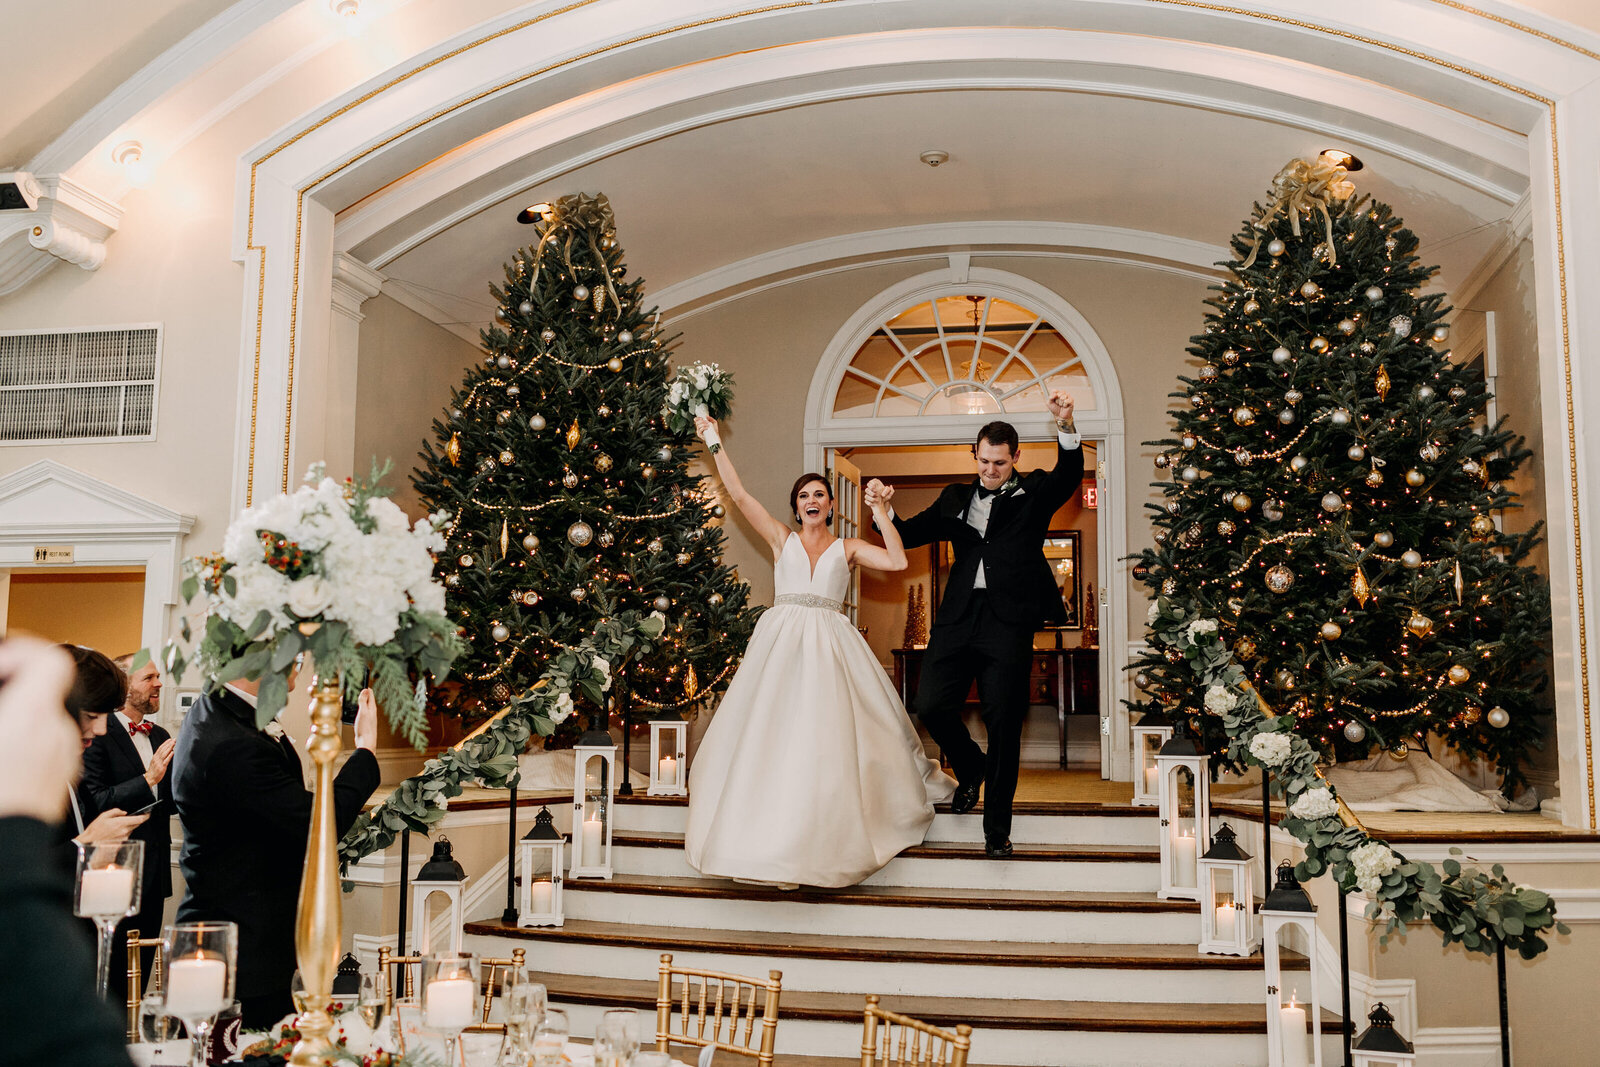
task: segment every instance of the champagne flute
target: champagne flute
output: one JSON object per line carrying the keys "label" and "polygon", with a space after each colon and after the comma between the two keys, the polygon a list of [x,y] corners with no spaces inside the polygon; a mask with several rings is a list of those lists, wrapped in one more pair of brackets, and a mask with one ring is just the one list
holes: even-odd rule
{"label": "champagne flute", "polygon": [[130,840],[118,843],[79,844],[78,849],[73,914],[93,920],[98,930],[97,959],[97,990],[102,999],[107,997],[112,940],[116,926],[123,918],[137,914],[141,900],[144,841]]}
{"label": "champagne flute", "polygon": [[205,1067],[210,1035],[217,1014],[233,1001],[238,938],[238,928],[233,922],[195,922],[174,924],[165,928],[163,936],[163,954],[166,961],[165,986],[166,1007],[168,1014],[184,1021],[191,1038],[190,1067]]}
{"label": "champagne flute", "polygon": [[369,973],[362,975],[357,1004],[360,1016],[370,1031],[375,1033],[385,1014],[387,1000],[386,979],[382,973]]}
{"label": "champagne flute", "polygon": [[139,1037],[143,1043],[162,1044],[174,1040],[178,1035],[178,1020],[167,1012],[164,992],[147,992],[141,999],[139,1011]]}
{"label": "champagne flute", "polygon": [[461,1032],[474,1023],[480,989],[479,959],[476,954],[468,952],[448,952],[424,956],[422,967],[423,1006],[425,1025],[444,1034],[446,1039],[445,1063],[456,1064],[459,1059],[459,1041]]}
{"label": "champagne flute", "polygon": [[546,1009],[547,994],[544,986],[519,975],[506,993],[507,1038],[513,1052],[522,1057],[523,1062],[531,1055],[534,1030],[543,1019]]}
{"label": "champagne flute", "polygon": [[548,1008],[543,1019],[535,1028],[534,1032],[532,1056],[529,1067],[562,1067],[565,1061],[565,1046],[570,1033],[570,1025],[565,1011],[557,1008]]}

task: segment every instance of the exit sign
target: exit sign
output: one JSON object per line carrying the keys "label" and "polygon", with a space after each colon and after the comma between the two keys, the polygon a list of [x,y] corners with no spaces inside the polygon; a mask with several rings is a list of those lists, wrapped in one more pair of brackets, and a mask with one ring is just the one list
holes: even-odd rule
{"label": "exit sign", "polygon": [[1097,484],[1091,483],[1085,483],[1082,487],[1082,506],[1087,509],[1097,509],[1099,500],[1099,488]]}

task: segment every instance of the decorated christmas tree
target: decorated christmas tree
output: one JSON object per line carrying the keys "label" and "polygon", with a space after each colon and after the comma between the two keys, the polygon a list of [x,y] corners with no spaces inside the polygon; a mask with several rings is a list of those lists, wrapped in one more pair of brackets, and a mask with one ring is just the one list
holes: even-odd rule
{"label": "decorated christmas tree", "polygon": [[633,721],[683,714],[724,687],[754,623],[747,587],[723,561],[722,508],[688,468],[692,439],[667,428],[662,412],[669,377],[668,342],[659,332],[657,315],[642,305],[644,282],[628,277],[611,210],[604,196],[573,195],[537,213],[537,241],[506,265],[504,286],[490,287],[498,305],[495,325],[481,334],[486,361],[469,371],[452,397],[448,418],[433,423],[437,445],[425,444],[414,483],[429,508],[451,513],[441,560],[449,613],[469,646],[456,669],[462,681],[450,707],[471,718],[491,714],[536,682],[553,656],[578,644],[613,616],[665,615],[665,632],[648,653],[638,653],[616,671],[612,693]]}
{"label": "decorated christmas tree", "polygon": [[[1385,750],[1397,758],[1434,735],[1469,757],[1494,760],[1511,790],[1522,781],[1521,761],[1542,736],[1536,714],[1550,624],[1548,586],[1526,561],[1539,532],[1502,533],[1495,516],[1515,502],[1505,483],[1530,452],[1501,423],[1485,424],[1486,388],[1480,375],[1452,358],[1444,295],[1419,291],[1436,270],[1417,260],[1417,239],[1386,206],[1358,196],[1341,167],[1297,160],[1277,176],[1271,204],[1260,205],[1231,243],[1235,255],[1189,350],[1200,366],[1174,395],[1174,437],[1157,442],[1163,504],[1152,504],[1155,546],[1143,552],[1133,572],[1157,595],[1150,614],[1198,612],[1201,626],[1214,625],[1262,698],[1326,756],[1348,761]],[[1142,707],[1158,704],[1216,754],[1226,749],[1225,738],[1177,649],[1153,634],[1150,651],[1135,664]]]}

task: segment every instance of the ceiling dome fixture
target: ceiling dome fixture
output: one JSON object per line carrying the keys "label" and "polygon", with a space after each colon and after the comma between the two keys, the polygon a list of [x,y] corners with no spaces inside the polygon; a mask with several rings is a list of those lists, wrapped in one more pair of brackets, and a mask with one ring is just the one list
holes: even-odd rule
{"label": "ceiling dome fixture", "polygon": [[947,162],[950,157],[948,152],[941,150],[929,150],[921,153],[919,157],[920,161],[931,168],[936,168]]}
{"label": "ceiling dome fixture", "polygon": [[1348,151],[1334,148],[1328,148],[1320,152],[1320,158],[1330,163],[1341,166],[1347,172],[1354,172],[1363,169],[1364,165],[1361,160]]}
{"label": "ceiling dome fixture", "polygon": [[531,205],[517,214],[517,221],[522,224],[532,224],[540,221],[543,217],[551,212],[552,208],[549,203],[543,202]]}

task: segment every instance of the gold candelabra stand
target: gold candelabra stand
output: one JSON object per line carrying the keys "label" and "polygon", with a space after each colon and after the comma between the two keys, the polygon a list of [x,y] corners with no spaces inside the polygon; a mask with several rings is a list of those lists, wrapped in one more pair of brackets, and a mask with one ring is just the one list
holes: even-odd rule
{"label": "gold candelabra stand", "polygon": [[314,765],[313,799],[310,830],[298,904],[296,927],[296,954],[304,989],[301,1013],[295,1024],[301,1035],[289,1062],[296,1067],[326,1067],[334,1062],[333,1047],[328,1036],[334,1025],[328,1009],[342,942],[342,907],[337,852],[337,835],[333,789],[334,763],[341,749],[342,692],[338,680],[318,679],[312,683],[311,728],[307,749]]}

